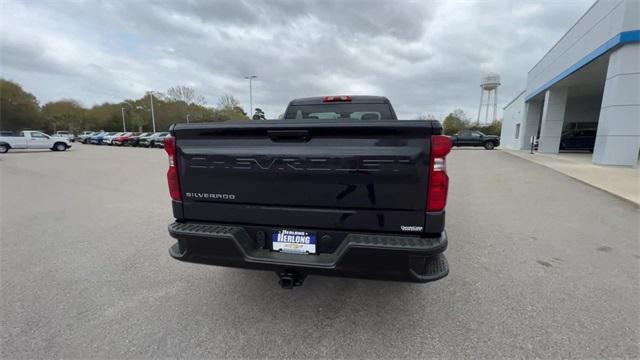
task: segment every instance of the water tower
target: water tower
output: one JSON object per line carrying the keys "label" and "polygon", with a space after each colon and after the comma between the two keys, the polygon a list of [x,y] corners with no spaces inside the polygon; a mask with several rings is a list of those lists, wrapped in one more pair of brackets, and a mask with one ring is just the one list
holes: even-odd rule
{"label": "water tower", "polygon": [[[488,123],[491,121],[497,120],[497,102],[498,88],[500,84],[500,75],[493,73],[489,73],[481,79],[481,92],[480,103],[478,113],[477,122],[479,125],[483,109],[485,109],[484,123]],[[489,112],[490,108],[493,108],[493,116],[489,119]],[[487,94],[485,99],[485,93]]]}

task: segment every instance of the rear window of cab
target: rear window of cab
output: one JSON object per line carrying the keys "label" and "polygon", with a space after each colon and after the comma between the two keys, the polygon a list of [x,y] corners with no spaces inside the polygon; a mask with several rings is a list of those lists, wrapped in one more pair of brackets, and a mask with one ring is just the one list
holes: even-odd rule
{"label": "rear window of cab", "polygon": [[355,120],[361,120],[365,121],[374,120],[386,120],[393,119],[391,110],[389,104],[371,104],[337,103],[335,104],[309,105],[290,105],[285,112],[284,119],[296,120],[311,119],[332,119]]}

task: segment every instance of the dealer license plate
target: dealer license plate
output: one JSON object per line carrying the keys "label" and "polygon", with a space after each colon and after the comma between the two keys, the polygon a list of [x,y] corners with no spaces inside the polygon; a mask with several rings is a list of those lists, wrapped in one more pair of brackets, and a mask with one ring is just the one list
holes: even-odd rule
{"label": "dealer license plate", "polygon": [[283,229],[272,233],[272,249],[275,251],[279,251],[291,253],[306,254],[316,254],[316,235],[313,233],[302,231]]}

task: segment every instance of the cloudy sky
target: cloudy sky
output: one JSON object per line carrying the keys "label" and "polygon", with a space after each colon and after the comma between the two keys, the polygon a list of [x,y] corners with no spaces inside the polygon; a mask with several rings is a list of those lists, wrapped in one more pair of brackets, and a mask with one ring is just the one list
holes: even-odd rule
{"label": "cloudy sky", "polygon": [[249,106],[248,83],[243,77],[250,74],[259,76],[254,83],[254,107],[262,107],[270,118],[281,113],[289,100],[296,97],[339,94],[368,94],[388,96],[402,118],[415,118],[418,113],[430,113],[440,117],[459,107],[475,118],[479,99],[479,80],[486,72],[498,72],[502,77],[499,105],[504,105],[524,87],[527,72],[591,5],[594,0],[532,2],[513,0],[477,1],[278,1],[154,1],[124,0],[63,2],[54,0],[30,1],[0,0],[0,37],[1,76],[19,83],[43,103],[64,98],[72,98],[87,106],[107,101],[113,102],[141,97],[146,90],[166,91],[172,85],[184,84],[192,86],[207,99],[208,104],[216,105],[218,96],[227,93],[237,96],[246,110]]}

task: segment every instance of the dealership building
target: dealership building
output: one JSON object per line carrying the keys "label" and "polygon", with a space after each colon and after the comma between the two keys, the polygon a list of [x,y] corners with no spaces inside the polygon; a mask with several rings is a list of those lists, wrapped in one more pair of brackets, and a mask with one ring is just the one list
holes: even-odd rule
{"label": "dealership building", "polygon": [[504,147],[515,149],[530,149],[532,135],[538,139],[537,151],[541,153],[559,154],[563,134],[571,130],[595,130],[595,142],[592,158],[593,164],[637,166],[640,154],[640,0],[599,0],[589,9],[528,73],[526,88],[504,107],[501,142]]}

